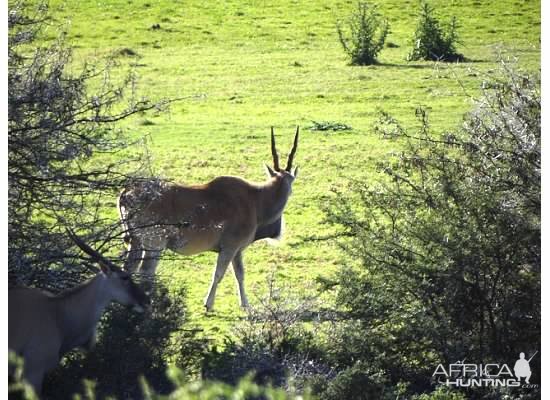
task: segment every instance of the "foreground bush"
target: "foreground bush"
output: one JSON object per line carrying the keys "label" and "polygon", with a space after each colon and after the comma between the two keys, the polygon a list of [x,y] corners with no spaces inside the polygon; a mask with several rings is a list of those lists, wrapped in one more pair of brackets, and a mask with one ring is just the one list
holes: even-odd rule
{"label": "foreground bush", "polygon": [[267,284],[269,290],[266,296],[258,298],[258,305],[250,310],[247,319],[234,327],[234,334],[226,340],[224,347],[221,351],[215,348],[205,356],[203,367],[203,378],[222,381],[234,385],[241,379],[252,374],[254,382],[261,385],[267,384],[286,389],[288,391],[305,391],[310,377],[321,377],[326,380],[334,375],[333,370],[321,361],[312,331],[304,326],[306,321],[310,321],[317,307],[316,298],[303,295],[303,288],[298,292],[288,287],[279,287],[271,277]]}
{"label": "foreground bush", "polygon": [[[264,386],[254,383],[250,376],[240,379],[236,385],[230,385],[225,383],[212,381],[200,381],[188,382],[186,376],[178,368],[172,368],[167,372],[170,376],[171,384],[175,389],[170,394],[160,394],[151,388],[145,378],[140,381],[141,398],[148,400],[254,400],[258,399],[275,400],[307,400],[314,398],[307,393],[298,394],[269,386]],[[21,400],[38,400],[29,387],[18,382],[9,386],[9,398]],[[84,381],[84,394],[75,396],[75,399],[94,400],[104,398],[96,392],[96,384],[91,381]],[[135,397],[120,396],[122,397],[108,397],[113,400],[134,399]],[[54,395],[53,399],[58,399]]]}
{"label": "foreground bush", "polygon": [[[338,301],[348,312],[350,319],[333,332],[331,355],[333,364],[353,366],[352,362],[363,361],[372,369],[383,371],[390,385],[402,385],[409,394],[432,391],[431,375],[439,362],[446,364],[466,359],[475,363],[514,363],[520,351],[530,356],[540,349],[540,270],[541,254],[540,231],[540,178],[541,174],[540,77],[511,70],[505,64],[500,77],[482,83],[483,95],[472,112],[466,117],[462,128],[453,133],[436,134],[430,131],[427,113],[423,109],[416,110],[422,127],[419,131],[409,132],[387,114],[383,114],[376,130],[384,137],[402,141],[399,145],[403,150],[378,163],[381,178],[375,183],[372,179],[351,183],[351,192],[337,194],[326,208],[329,221],[339,227],[342,246],[353,258],[360,261],[360,267],[343,267],[339,277]],[[486,394],[498,399],[506,390],[479,389],[468,393],[469,398]],[[540,358],[535,357],[530,365],[534,372],[531,382],[540,382]],[[521,394],[536,397],[538,391],[534,389]]]}
{"label": "foreground bush", "polygon": [[389,26],[387,21],[381,22],[376,10],[376,5],[371,6],[366,2],[358,2],[356,9],[349,18],[347,23],[349,32],[346,34],[340,22],[337,25],[337,30],[340,42],[345,51],[351,59],[351,65],[371,65],[376,63],[378,53],[382,50],[386,38],[389,32]]}
{"label": "foreground bush", "polygon": [[465,58],[455,50],[458,42],[457,25],[456,18],[453,17],[449,26],[446,32],[442,29],[438,20],[434,15],[434,9],[428,3],[422,2],[418,23],[413,40],[413,49],[407,58],[409,61],[420,60],[447,61],[461,61]]}
{"label": "foreground bush", "polygon": [[177,389],[168,396],[161,396],[151,395],[145,399],[158,400],[168,399],[195,400],[253,400],[257,399],[276,400],[308,400],[314,398],[307,393],[297,394],[294,390],[286,391],[282,389],[254,383],[251,376],[243,377],[234,385],[230,385],[225,383],[210,381],[199,381],[190,383],[186,383],[185,378],[178,378],[179,370],[170,370],[170,374]]}

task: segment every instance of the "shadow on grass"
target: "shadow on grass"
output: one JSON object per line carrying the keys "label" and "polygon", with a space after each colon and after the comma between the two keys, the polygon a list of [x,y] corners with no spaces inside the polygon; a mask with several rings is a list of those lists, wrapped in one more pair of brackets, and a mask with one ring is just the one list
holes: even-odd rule
{"label": "shadow on grass", "polygon": [[422,64],[405,62],[403,64],[391,63],[379,63],[375,64],[376,66],[393,68],[402,69],[433,69],[437,63],[437,65],[454,65],[452,64],[461,65],[470,64],[487,63],[491,62],[487,60],[475,59],[471,59],[465,58],[459,62],[455,61],[425,61],[427,62]]}

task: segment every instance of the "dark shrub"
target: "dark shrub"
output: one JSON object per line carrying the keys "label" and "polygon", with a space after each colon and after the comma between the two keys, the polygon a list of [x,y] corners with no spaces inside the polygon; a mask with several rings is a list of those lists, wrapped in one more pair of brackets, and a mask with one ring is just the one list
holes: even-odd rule
{"label": "dark shrub", "polygon": [[337,30],[340,42],[344,49],[351,59],[351,65],[370,65],[377,63],[377,56],[384,46],[385,39],[389,32],[389,26],[386,20],[381,22],[379,16],[376,11],[376,5],[371,6],[366,2],[357,2],[357,8],[349,18],[347,23],[349,32],[349,36],[345,34],[341,21],[337,25]]}
{"label": "dark shrub", "polygon": [[[385,383],[381,374],[372,374],[363,363],[359,362],[351,367],[347,368],[336,375],[332,380],[328,381],[328,385],[320,394],[320,398],[324,400],[332,400],[349,399],[362,400],[381,399],[385,398]],[[395,398],[390,388],[387,392],[391,393],[389,398]]]}
{"label": "dark shrub", "polygon": [[457,25],[456,19],[454,16],[446,32],[442,29],[438,20],[434,15],[434,9],[428,3],[422,2],[418,23],[413,40],[413,49],[407,58],[409,61],[420,60],[449,61],[460,61],[464,59],[463,55],[457,53],[455,46],[458,42]]}

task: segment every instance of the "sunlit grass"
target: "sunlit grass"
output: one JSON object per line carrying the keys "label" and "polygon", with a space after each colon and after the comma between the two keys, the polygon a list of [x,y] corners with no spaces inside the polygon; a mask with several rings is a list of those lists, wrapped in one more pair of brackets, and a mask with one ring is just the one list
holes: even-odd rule
{"label": "sunlit grass", "polygon": [[[120,74],[132,68],[139,76],[139,93],[153,98],[180,97],[185,99],[173,104],[169,113],[144,115],[123,124],[133,138],[149,134],[154,172],[163,177],[186,183],[201,183],[220,175],[238,175],[254,181],[264,180],[263,162],[270,162],[269,127],[275,125],[280,151],[288,152],[296,124],[303,127],[296,160],[301,169],[290,203],[285,211],[286,237],[276,248],[263,243],[252,244],[245,254],[246,282],[252,304],[256,301],[253,293],[263,294],[267,277],[274,271],[276,278],[296,287],[313,287],[316,276],[332,274],[345,260],[333,243],[304,240],[309,236],[328,233],[319,206],[320,198],[333,187],[342,187],[349,178],[374,179],[376,161],[397,148],[396,144],[382,140],[371,131],[378,110],[388,111],[406,125],[415,127],[414,109],[421,105],[428,110],[434,132],[451,129],[460,125],[462,115],[472,106],[470,96],[478,96],[480,81],[497,68],[497,53],[517,57],[520,67],[538,71],[540,60],[540,1],[431,1],[445,22],[453,15],[457,16],[462,43],[457,48],[469,61],[459,64],[405,61],[416,24],[417,1],[380,1],[380,11],[390,22],[391,32],[387,40],[393,44],[381,52],[378,66],[350,67],[338,41],[335,26],[336,19],[345,18],[355,5],[354,1],[277,1],[95,1],[51,1],[49,5],[55,20],[46,33],[51,38],[56,37],[58,24],[68,32],[68,40],[74,47],[74,66],[92,58],[112,57],[120,63]],[[229,333],[231,325],[244,314],[239,310],[234,279],[230,270],[218,289],[215,314],[205,316],[202,306],[217,255],[211,253],[188,258],[170,255],[160,264],[159,273],[169,278],[172,286],[185,285],[189,288],[189,307],[192,321],[205,329],[205,335],[217,338]],[[354,130],[332,133],[306,130],[312,121],[338,121],[351,126]],[[114,209],[104,211],[116,217]]]}

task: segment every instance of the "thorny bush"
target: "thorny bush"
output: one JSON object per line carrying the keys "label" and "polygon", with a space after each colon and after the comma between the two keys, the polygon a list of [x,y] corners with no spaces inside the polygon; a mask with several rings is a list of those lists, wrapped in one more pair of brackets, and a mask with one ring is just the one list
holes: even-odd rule
{"label": "thorny bush", "polygon": [[[338,301],[349,313],[354,329],[344,327],[334,339],[333,356],[343,365],[353,360],[362,360],[384,371],[391,384],[406,383],[410,393],[426,392],[434,382],[429,382],[435,366],[466,359],[479,363],[512,363],[521,351],[529,355],[540,349],[540,287],[541,245],[540,241],[541,111],[539,75],[520,72],[503,63],[500,76],[482,82],[482,95],[458,131],[436,134],[431,131],[427,113],[423,108],[416,111],[422,127],[414,133],[407,130],[388,114],[383,113],[376,129],[385,139],[402,141],[402,150],[379,162],[380,179],[352,182],[350,192],[337,194],[326,208],[327,220],[339,227],[342,247],[362,266],[341,268]],[[469,396],[502,396],[505,389],[478,390]],[[539,382],[540,358],[532,361],[533,381]]]}

